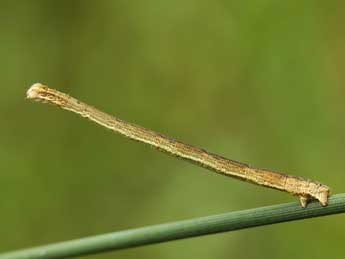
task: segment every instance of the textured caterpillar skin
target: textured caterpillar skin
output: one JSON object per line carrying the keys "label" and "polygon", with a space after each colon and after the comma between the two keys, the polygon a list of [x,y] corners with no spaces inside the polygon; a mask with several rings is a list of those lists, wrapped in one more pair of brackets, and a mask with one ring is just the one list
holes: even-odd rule
{"label": "textured caterpillar skin", "polygon": [[113,116],[107,114],[68,95],[48,87],[39,83],[35,83],[27,92],[27,98],[45,103],[53,104],[78,114],[131,139],[151,145],[151,146],[171,155],[184,159],[218,173],[228,176],[236,178],[240,180],[290,193],[295,196],[298,196],[302,207],[306,207],[309,202],[315,199],[319,201],[322,206],[327,206],[330,191],[329,187],[313,180],[293,176],[265,169],[255,168],[243,163],[228,159],[218,155],[210,153],[205,150],[191,146],[160,134],[153,131],[121,120]]}

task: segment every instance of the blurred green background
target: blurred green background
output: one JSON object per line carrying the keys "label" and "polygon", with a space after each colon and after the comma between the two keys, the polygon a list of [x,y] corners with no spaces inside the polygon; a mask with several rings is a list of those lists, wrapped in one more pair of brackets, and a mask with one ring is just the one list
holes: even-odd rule
{"label": "blurred green background", "polygon": [[[109,1],[6,1],[1,1],[0,16],[0,53],[1,57],[0,132],[0,215],[1,221],[0,252],[148,225],[297,200],[284,193],[259,187],[214,174],[183,161],[171,158],[139,143],[133,142],[65,111],[25,100],[25,92],[32,83],[40,82],[66,92],[125,120],[138,124],[227,157],[254,165],[315,179],[329,185],[334,193],[344,192],[345,144],[345,93],[343,68],[345,64],[344,1],[203,1],[197,0],[179,1]],[[87,258],[239,258],[340,258],[345,232],[345,215],[337,215],[179,241],[91,256]]]}

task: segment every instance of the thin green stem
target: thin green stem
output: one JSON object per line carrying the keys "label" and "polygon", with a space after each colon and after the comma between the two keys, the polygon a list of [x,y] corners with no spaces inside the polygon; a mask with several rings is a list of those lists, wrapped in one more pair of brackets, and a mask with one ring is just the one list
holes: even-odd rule
{"label": "thin green stem", "polygon": [[164,224],[144,227],[111,233],[90,237],[69,241],[28,249],[2,254],[0,254],[0,259],[35,259],[64,258],[85,255],[134,247],[180,239],[230,231],[259,226],[272,224],[289,221],[329,215],[345,212],[345,193],[336,195],[330,197],[328,207],[320,207],[316,202],[312,202],[307,208],[302,209],[297,202],[282,204],[227,213]]}

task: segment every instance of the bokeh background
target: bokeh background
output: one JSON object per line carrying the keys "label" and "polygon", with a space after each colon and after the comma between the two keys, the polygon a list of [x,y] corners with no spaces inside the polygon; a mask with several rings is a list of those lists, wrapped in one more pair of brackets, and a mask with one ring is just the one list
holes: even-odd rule
{"label": "bokeh background", "polygon": [[[133,142],[69,113],[50,106],[30,102],[25,99],[25,92],[32,83],[40,82],[66,92],[125,120],[138,124],[227,157],[261,167],[273,169],[318,180],[332,187],[332,193],[345,192],[345,144],[345,77],[343,71],[345,64],[344,1],[202,1],[198,0],[176,1],[147,0],[143,1],[108,0],[92,1],[6,1],[1,1],[0,16],[0,90],[0,217],[1,221],[0,252],[143,226],[296,200],[287,194],[259,187],[214,174],[183,161],[171,158],[139,143]],[[90,256],[95,259],[120,258],[268,258],[341,258],[345,233],[345,215],[337,215],[239,231]]]}

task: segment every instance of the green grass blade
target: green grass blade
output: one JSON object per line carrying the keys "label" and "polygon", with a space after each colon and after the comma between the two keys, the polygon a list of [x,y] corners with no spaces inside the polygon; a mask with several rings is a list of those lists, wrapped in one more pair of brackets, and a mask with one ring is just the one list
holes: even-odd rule
{"label": "green grass blade", "polygon": [[170,223],[139,228],[111,233],[69,241],[1,254],[0,259],[33,259],[64,258],[97,253],[146,245],[180,239],[230,231],[259,226],[315,217],[330,215],[345,212],[345,194],[339,194],[330,197],[328,207],[322,207],[316,202],[309,204],[308,208],[302,209],[297,202],[276,205],[245,210],[198,218]]}

